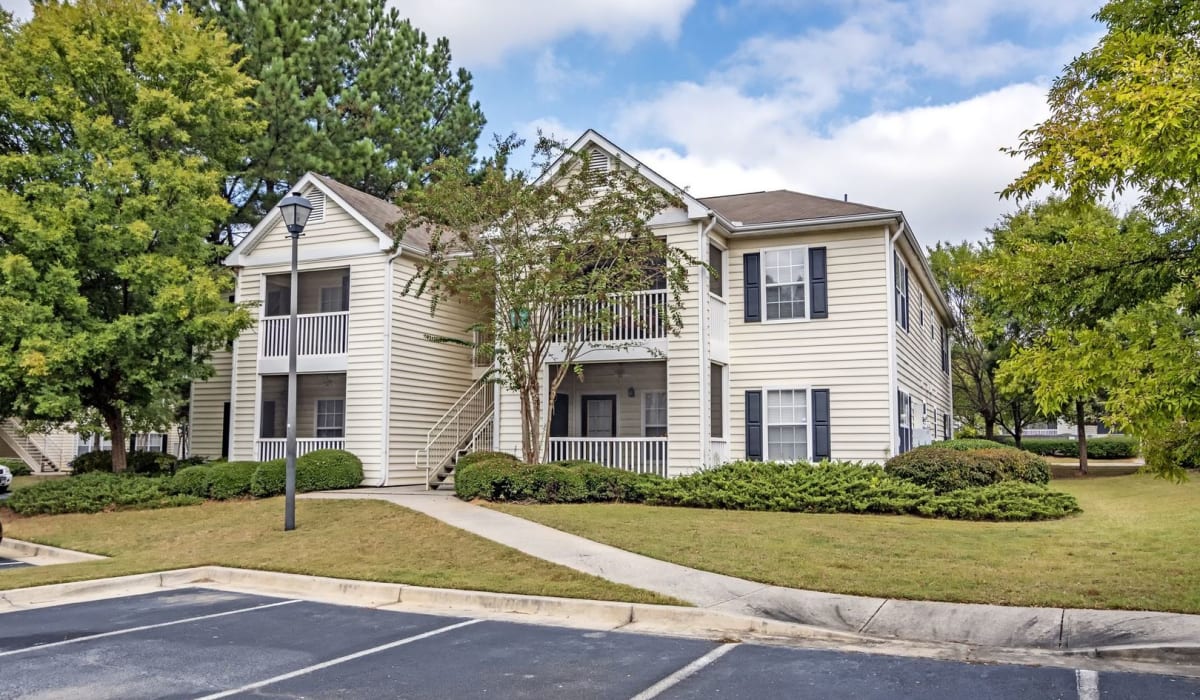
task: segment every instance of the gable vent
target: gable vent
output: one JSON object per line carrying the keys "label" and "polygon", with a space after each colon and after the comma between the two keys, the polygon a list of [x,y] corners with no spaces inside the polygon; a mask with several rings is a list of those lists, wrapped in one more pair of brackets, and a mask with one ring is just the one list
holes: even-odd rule
{"label": "gable vent", "polygon": [[326,200],[325,192],[315,188],[309,188],[304,195],[313,207],[308,223],[317,223],[323,221],[325,212]]}
{"label": "gable vent", "polygon": [[592,148],[589,153],[590,157],[588,168],[589,174],[597,174],[609,172],[611,163],[609,155],[605,152],[597,148]]}

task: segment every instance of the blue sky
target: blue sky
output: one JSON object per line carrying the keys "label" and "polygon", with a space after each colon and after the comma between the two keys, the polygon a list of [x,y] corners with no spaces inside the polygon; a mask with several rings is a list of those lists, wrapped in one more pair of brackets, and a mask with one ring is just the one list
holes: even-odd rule
{"label": "blue sky", "polygon": [[[430,35],[449,36],[457,63],[474,72],[476,93],[489,120],[484,145],[492,133],[533,135],[539,127],[569,141],[587,128],[597,129],[681,187],[700,195],[786,188],[904,210],[922,241],[974,239],[1012,206],[995,195],[1022,167],[998,151],[1046,116],[1045,90],[1067,60],[1094,45],[1102,28],[1090,19],[1100,3],[1076,0],[726,0],[394,0],[390,3]],[[27,17],[27,0],[0,0],[1,5]]]}

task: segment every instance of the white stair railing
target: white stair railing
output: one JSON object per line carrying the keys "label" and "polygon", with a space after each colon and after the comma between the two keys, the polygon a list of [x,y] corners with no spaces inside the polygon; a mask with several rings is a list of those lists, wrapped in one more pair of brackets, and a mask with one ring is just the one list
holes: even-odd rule
{"label": "white stair railing", "polygon": [[0,428],[8,439],[7,441],[14,449],[23,461],[40,471],[59,471],[63,466],[45,453],[29,435],[24,432],[19,422],[13,419],[6,419]]}
{"label": "white stair railing", "polygon": [[485,429],[491,422],[494,404],[494,392],[492,384],[482,379],[475,382],[435,424],[427,433],[426,445],[415,452],[415,463],[418,467],[425,466],[427,486],[434,473],[450,462],[459,450],[480,439]]}

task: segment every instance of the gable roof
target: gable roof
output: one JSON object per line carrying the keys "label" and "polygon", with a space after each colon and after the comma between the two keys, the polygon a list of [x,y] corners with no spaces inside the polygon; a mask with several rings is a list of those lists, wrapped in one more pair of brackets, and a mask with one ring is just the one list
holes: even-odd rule
{"label": "gable roof", "polygon": [[786,190],[776,190],[700,198],[699,201],[736,226],[788,222],[874,214],[896,214],[893,210]]}
{"label": "gable roof", "polygon": [[[308,172],[290,189],[301,193],[311,186],[321,191],[379,239],[380,250],[390,250],[394,244],[391,226],[403,216],[403,210],[395,204],[348,186],[327,176]],[[224,261],[226,265],[234,266],[243,265],[242,259],[274,224],[281,215],[278,207],[273,207],[237,245]],[[402,239],[402,250],[424,254],[428,253],[429,235],[428,230],[412,228],[406,231]]]}

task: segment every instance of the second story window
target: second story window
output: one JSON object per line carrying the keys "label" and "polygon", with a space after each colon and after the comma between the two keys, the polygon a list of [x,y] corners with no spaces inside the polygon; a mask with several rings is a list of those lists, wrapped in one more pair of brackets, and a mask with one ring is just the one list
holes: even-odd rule
{"label": "second story window", "polygon": [[711,269],[708,274],[708,278],[709,292],[719,297],[724,297],[724,251],[713,243],[709,243],[708,250],[708,263]]}
{"label": "second story window", "polygon": [[897,325],[907,332],[909,328],[909,293],[908,270],[897,251],[894,255],[895,312]]}
{"label": "second story window", "polygon": [[792,319],[806,318],[807,276],[806,252],[804,248],[767,251],[764,254],[764,289],[767,320]]}

